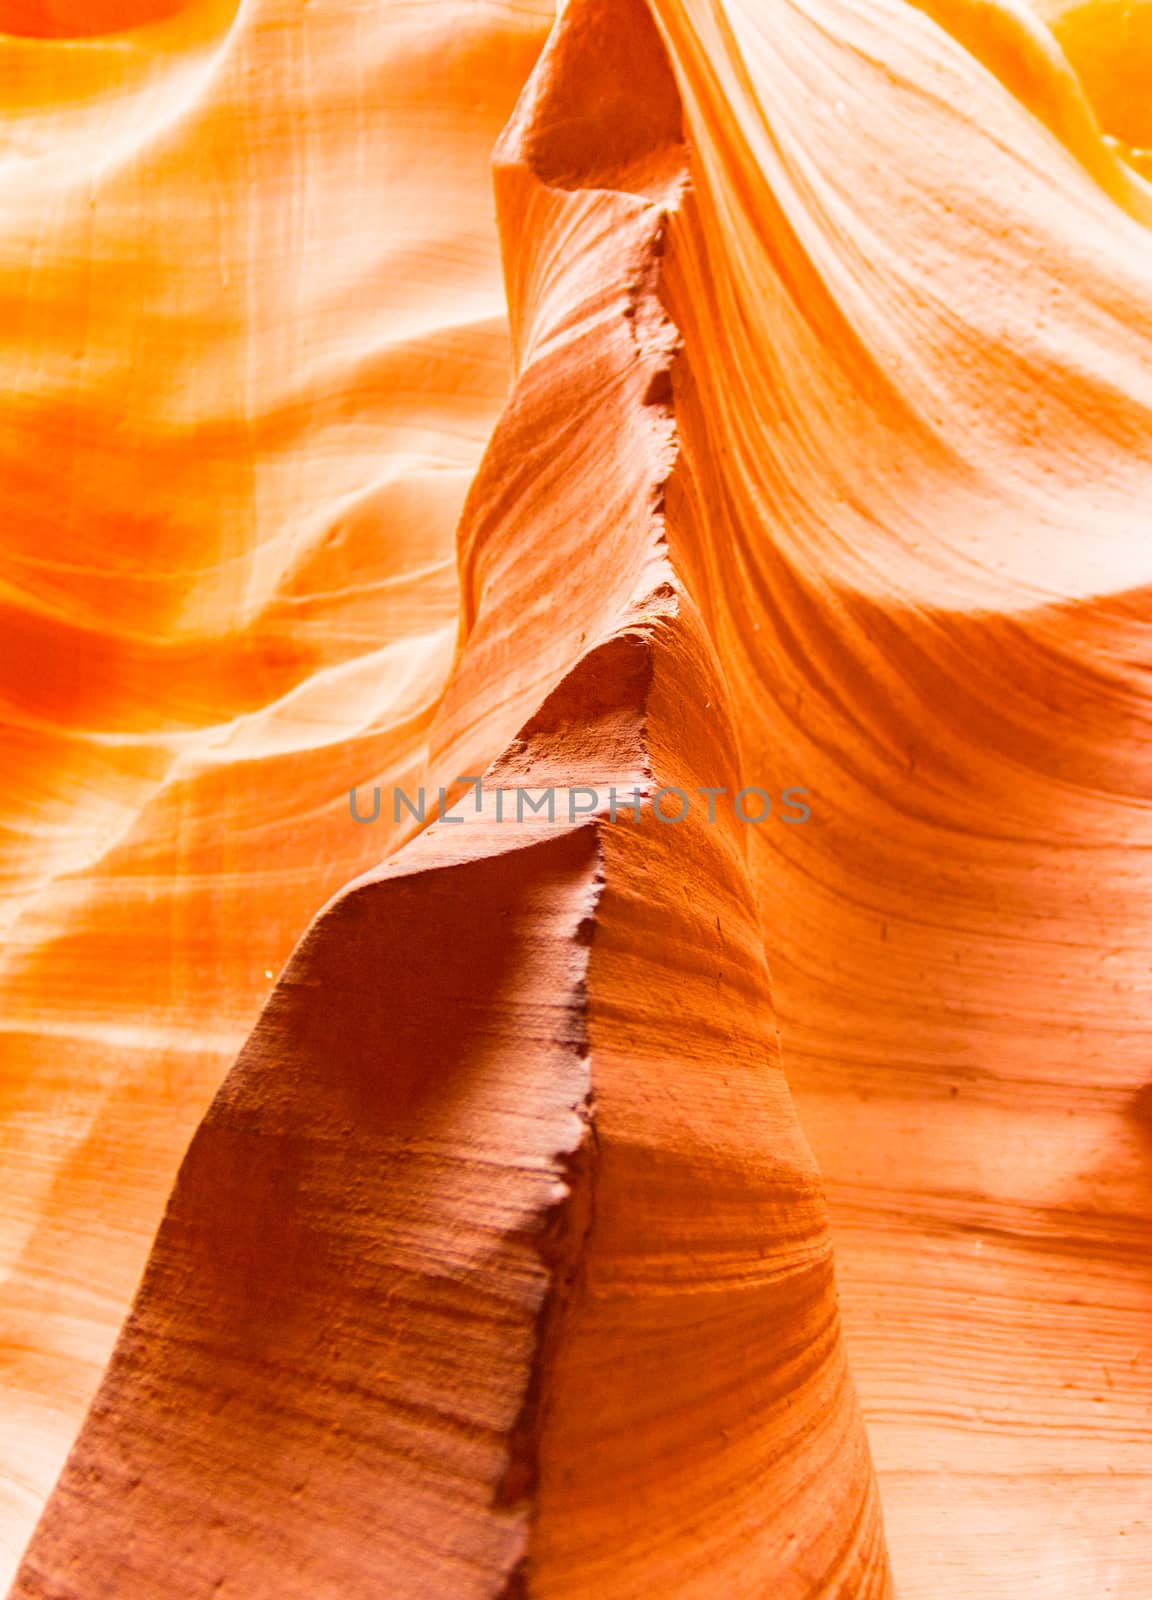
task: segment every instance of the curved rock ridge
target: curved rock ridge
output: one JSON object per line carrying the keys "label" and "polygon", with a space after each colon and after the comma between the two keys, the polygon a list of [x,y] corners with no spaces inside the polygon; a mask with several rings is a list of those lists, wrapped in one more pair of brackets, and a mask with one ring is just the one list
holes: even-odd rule
{"label": "curved rock ridge", "polygon": [[[1056,97],[1070,68],[1021,84],[1011,60],[985,70],[1006,11],[974,7],[969,23],[989,30],[976,59],[924,17],[894,4],[774,3],[760,6],[660,5],[695,157],[693,189],[670,222],[661,291],[684,345],[673,376],[681,454],[666,508],[669,545],[691,579],[726,672],[743,771],[809,787],[812,825],[748,830],[790,1086],[828,1188],[848,1352],[877,1466],[896,1588],[902,1597],[1144,1595],[1150,1584],[1149,1274],[1148,1028],[1152,950],[1152,612],[1152,342],[1149,233],[1099,185],[1083,149],[1069,150],[1012,95]],[[1100,125],[1112,120],[1107,76],[1097,63]]]}
{"label": "curved rock ridge", "polygon": [[[740,786],[722,666],[670,552],[663,508],[676,467],[670,377],[676,335],[657,299],[660,256],[685,173],[676,87],[644,8],[572,5],[561,19],[496,156],[518,378],[464,512],[459,545],[466,600],[456,668],[431,734],[431,770],[484,775],[476,809],[436,821],[326,908],[299,947],[186,1157],[133,1311],[13,1589],[14,1596],[241,1594],[633,1596],[889,1595],[875,1481],[842,1351],[822,1190],[784,1081],[743,824],[721,812],[673,826],[652,814],[653,791]],[[644,796],[639,813],[515,825],[496,820],[500,796],[563,783]]]}
{"label": "curved rock ridge", "polygon": [[[331,813],[332,782],[318,770],[314,663],[268,609],[286,575],[312,574],[316,648],[363,684],[371,760],[343,741],[340,771],[386,784],[422,773],[437,814],[310,834],[317,860],[273,906],[280,925],[359,871],[309,925],[187,1151],[129,1318],[15,1581],[13,1600],[423,1595],[588,1600],[1092,1595],[1144,1600],[1148,1590],[1149,1069],[1152,493],[1147,134],[1131,55],[1152,69],[1140,18],[1098,0],[1028,12],[1007,0],[570,0],[496,148],[495,187],[515,377],[456,530],[461,609],[453,661],[437,530],[452,497],[419,491],[403,519],[404,592],[385,661],[332,645],[327,582],[368,571],[302,531],[235,586],[228,557],[211,577],[247,621],[213,669],[247,696],[231,723],[202,685],[196,613],[159,584],[72,598],[63,568],[46,567],[20,626],[94,631],[101,602],[120,619],[114,672],[35,685],[21,715],[51,742],[56,691],[85,707],[85,760],[112,761],[131,808],[174,805],[173,783],[288,753],[285,782]],[[174,625],[164,737],[109,744],[132,685]],[[189,72],[234,71],[252,11],[157,22],[170,42],[201,17]],[[165,855],[140,809],[114,854],[96,825],[67,863],[142,877]],[[59,940],[61,906],[13,855],[29,963],[51,968],[28,909]],[[267,398],[237,417],[291,461],[298,411]],[[179,882],[211,870],[211,843],[176,826]],[[213,1063],[172,1097],[186,1120],[214,1083]],[[476,84],[500,50],[481,45],[453,84]],[[322,438],[333,416],[321,381],[304,410]],[[754,826],[728,802],[743,790],[770,801]],[[804,827],[778,809],[782,791],[806,798]],[[272,499],[303,514],[305,482]]]}

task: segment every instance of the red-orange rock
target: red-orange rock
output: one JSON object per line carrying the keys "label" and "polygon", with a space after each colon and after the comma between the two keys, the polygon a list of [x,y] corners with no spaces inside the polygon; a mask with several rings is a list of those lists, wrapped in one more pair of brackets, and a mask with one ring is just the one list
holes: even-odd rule
{"label": "red-orange rock", "polygon": [[[184,1160],[135,1305],[15,1582],[20,1600],[197,1596],[784,1597],[1146,1595],[1148,1582],[1146,997],[1149,948],[1149,290],[1143,136],[1114,10],[893,0],[571,0],[498,145],[494,174],[516,376],[457,530],[462,622],[450,672],[439,648],[449,607],[420,495],[390,543],[370,501],[337,543],[346,584],[331,588],[329,538],[274,537],[309,560],[208,561],[200,605],[227,625],[208,654],[168,592],[140,580],[140,536],[127,529],[106,606],[137,606],[113,648],[67,563],[44,571],[85,622],[83,672],[33,681],[22,714],[70,754],[70,726],[153,799],[111,856],[83,806],[91,866],[70,903],[14,857],[27,907],[72,905],[78,943],[121,925],[125,993],[152,970],[130,940],[126,883],[217,886],[232,860],[207,829],[217,793],[255,810],[260,777],[280,776],[285,819],[317,809],[311,856],[277,861],[276,825],[252,828],[253,911],[282,928],[336,889],[299,944]],[[348,420],[348,483],[368,458],[354,350],[373,301],[362,283],[340,336],[315,312],[342,358],[303,416],[239,402],[219,442],[220,471],[251,465],[261,437],[284,473],[267,525],[296,527],[313,483],[329,484],[329,430]],[[154,1029],[161,1049],[182,1013],[200,1077],[168,1093],[188,1125],[215,1072],[193,974],[208,951],[238,1026],[237,940],[182,924],[168,942],[178,968]],[[448,815],[376,830],[334,825],[352,781],[411,783],[418,762]],[[180,69],[210,75],[253,49],[279,94],[288,69],[243,11]],[[408,583],[378,656],[361,652],[385,552],[401,548]],[[507,89],[516,81],[496,25],[450,83]],[[67,948],[24,915],[33,994],[67,971]],[[282,382],[315,372],[302,339],[281,349],[250,301],[235,327],[263,337]],[[24,605],[13,683],[70,615]],[[138,738],[144,695],[144,613],[174,676]],[[414,426],[419,360],[386,365],[379,389]],[[162,365],[218,404],[203,336]],[[334,712],[351,682],[374,720],[370,758]],[[262,507],[243,474],[204,481],[202,504]],[[310,186],[269,157],[269,218]],[[842,1344],[823,1191],[802,1127],[827,1180],[845,1316]],[[298,307],[326,278],[294,233]],[[338,787],[311,726],[343,727]],[[149,1220],[166,1162],[124,1217]],[[60,1227],[85,1212],[68,1193],[42,1210]],[[739,792],[770,802],[763,822],[740,820]],[[315,59],[353,30],[331,12]],[[115,505],[108,471],[93,471],[85,495]],[[303,628],[285,574],[307,573]],[[73,434],[108,449],[107,417]],[[83,1055],[97,1033],[62,1016]],[[23,1275],[43,1293],[43,1247]],[[247,103],[236,76],[216,108]]]}

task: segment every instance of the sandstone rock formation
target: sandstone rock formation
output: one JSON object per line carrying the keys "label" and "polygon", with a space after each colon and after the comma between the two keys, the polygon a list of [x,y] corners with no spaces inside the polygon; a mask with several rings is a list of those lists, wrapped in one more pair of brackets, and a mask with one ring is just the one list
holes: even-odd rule
{"label": "sandstone rock formation", "polygon": [[[547,17],[477,4],[116,8],[109,0],[78,23],[50,6],[8,6],[13,216],[0,240],[13,323],[5,453],[12,519],[4,692],[13,709],[5,1045],[7,1523],[19,1600],[224,1596],[603,1597],[1145,1596],[1148,1589],[1148,1148],[1150,388],[1148,133],[1133,78],[1143,25],[1105,4],[1039,12],[945,0],[570,0],[543,44]],[[389,802],[396,785],[443,797],[422,819]],[[371,827],[349,815],[349,786],[385,797]],[[487,150],[507,117],[494,157],[496,220],[485,226]]]}

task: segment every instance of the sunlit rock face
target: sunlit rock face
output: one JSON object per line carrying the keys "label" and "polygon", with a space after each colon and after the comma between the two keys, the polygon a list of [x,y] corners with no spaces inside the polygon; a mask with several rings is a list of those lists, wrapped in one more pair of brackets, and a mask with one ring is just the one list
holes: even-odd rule
{"label": "sunlit rock face", "polygon": [[[0,5],[3,694],[0,1537],[19,1600],[429,1596],[480,1600],[1146,1597],[1152,1588],[1149,1396],[1152,488],[1151,28],[1141,5],[978,6],[967,0],[572,0],[555,23],[542,5],[10,0]],[[434,797],[421,819],[392,795]]]}
{"label": "sunlit rock face", "polygon": [[74,1437],[130,1302],[184,1149],[308,920],[330,894],[388,850],[390,813],[373,829],[350,823],[347,788],[379,778],[414,783],[456,635],[455,519],[508,386],[510,349],[490,179],[490,152],[542,45],[550,19],[525,7],[246,3],[191,4],[145,26],[140,7],[2,8],[0,47],[0,524],[4,547],[0,681],[4,717],[0,1137],[0,1544],[7,1582]]}

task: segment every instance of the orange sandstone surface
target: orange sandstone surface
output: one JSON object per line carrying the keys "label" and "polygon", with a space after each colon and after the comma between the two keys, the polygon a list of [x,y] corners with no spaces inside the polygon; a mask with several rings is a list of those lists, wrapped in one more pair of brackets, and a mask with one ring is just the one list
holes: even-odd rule
{"label": "orange sandstone surface", "polygon": [[561,10],[483,0],[0,0],[1,685],[6,757],[0,811],[0,1544],[13,1600],[649,1600],[1018,1600],[1145,1600],[1152,1591],[1152,612],[1152,7],[960,0],[571,0]]}

